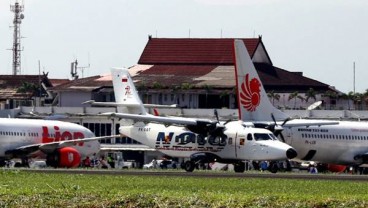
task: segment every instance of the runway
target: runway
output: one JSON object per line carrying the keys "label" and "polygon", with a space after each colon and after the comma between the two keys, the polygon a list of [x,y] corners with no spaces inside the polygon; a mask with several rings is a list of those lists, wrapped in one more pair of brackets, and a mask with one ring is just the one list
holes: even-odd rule
{"label": "runway", "polygon": [[28,172],[41,173],[46,173],[53,174],[57,173],[62,174],[76,174],[109,175],[148,176],[167,177],[194,177],[217,178],[245,178],[243,179],[252,178],[286,179],[321,180],[327,180],[350,181],[357,181],[368,182],[368,175],[335,174],[309,174],[305,172],[288,172],[284,173],[282,172],[274,174],[269,172],[258,172],[252,171],[241,173],[228,172],[206,171],[201,171],[187,172],[178,170],[178,171],[149,170],[115,170],[93,169],[29,169],[22,168],[18,169],[3,169],[6,170],[12,171],[16,170]]}

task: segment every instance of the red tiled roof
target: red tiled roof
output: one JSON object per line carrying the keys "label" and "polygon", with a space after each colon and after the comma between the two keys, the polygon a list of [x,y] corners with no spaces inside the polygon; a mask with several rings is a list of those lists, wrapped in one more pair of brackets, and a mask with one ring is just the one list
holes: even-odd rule
{"label": "red tiled roof", "polygon": [[81,91],[85,90],[90,91],[106,85],[111,86],[111,81],[95,81],[101,77],[100,75],[97,75],[95,76],[85,78],[81,78],[76,80],[72,80],[63,84],[58,85],[50,89],[50,90],[55,91],[72,91],[79,90]]}
{"label": "red tiled roof", "polygon": [[46,75],[0,75],[0,99],[4,100],[5,99],[28,99],[34,94],[31,92],[17,92],[19,88],[24,84],[22,83],[29,83],[34,85],[39,86],[39,80],[43,83],[48,87],[52,86],[51,85]]}
{"label": "red tiled roof", "polygon": [[[155,65],[148,69],[146,69],[132,78],[137,81],[136,85],[143,85],[151,88],[156,83],[160,85],[164,88],[167,88],[173,86],[179,86],[184,83],[189,83],[197,87],[202,87],[199,85],[202,81],[199,77],[209,77],[214,78],[207,81],[208,85],[215,87],[224,87],[233,88],[235,85],[235,70],[233,66],[227,66],[225,73],[229,73],[224,78],[224,74],[212,73],[216,68],[222,66],[214,65]],[[329,86],[318,81],[305,77],[300,73],[287,71],[283,69],[266,64],[259,63],[255,63],[255,66],[262,82],[264,83],[264,87],[268,90],[282,91],[286,92],[299,90],[301,92],[307,91],[310,87],[317,91],[325,91],[329,89]],[[217,86],[218,80],[221,80],[221,86]]]}
{"label": "red tiled roof", "polygon": [[325,91],[329,90],[329,85],[323,83],[313,79],[304,76],[299,72],[291,72],[280,68],[265,64],[259,63],[254,63],[261,80],[264,84],[266,91],[271,90],[286,92],[303,91],[307,91],[310,87],[317,91]]}
{"label": "red tiled roof", "polygon": [[142,72],[138,75],[134,76],[134,80],[139,80],[139,83],[144,85],[151,86],[155,83],[159,84],[166,87],[172,86],[179,85],[183,83],[187,83],[196,84],[195,78],[206,75],[206,74],[210,73],[213,69],[217,67],[216,65],[161,65],[155,65],[150,68]]}
{"label": "red tiled roof", "polygon": [[56,86],[67,83],[71,80],[67,79],[49,79],[53,87],[54,86],[55,87]]}
{"label": "red tiled roof", "polygon": [[[233,65],[233,44],[234,38],[207,39],[191,38],[150,38],[137,64],[201,64],[224,65]],[[260,38],[248,38],[243,40],[248,50],[249,54],[253,55],[257,47],[260,42]]]}
{"label": "red tiled roof", "polygon": [[25,82],[26,82],[38,85],[40,80],[44,82],[48,82],[48,80],[47,76],[41,75],[42,76],[36,75],[0,75],[0,89],[3,88],[16,88],[22,85],[24,81]]}

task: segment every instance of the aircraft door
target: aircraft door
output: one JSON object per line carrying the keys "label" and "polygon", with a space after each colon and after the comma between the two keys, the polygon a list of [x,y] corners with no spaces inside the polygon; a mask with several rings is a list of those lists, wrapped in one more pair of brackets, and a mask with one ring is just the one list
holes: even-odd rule
{"label": "aircraft door", "polygon": [[237,158],[241,158],[243,153],[241,150],[241,148],[244,148],[245,142],[246,139],[243,136],[239,137],[238,133],[237,133],[233,136],[228,138],[228,146],[230,149],[230,151],[228,151],[233,153],[232,156],[233,157],[236,159]]}
{"label": "aircraft door", "polygon": [[285,141],[283,141],[281,136],[279,136],[281,141],[286,143],[292,146],[293,138],[293,133],[291,128],[285,128],[281,133],[284,137]]}
{"label": "aircraft door", "polygon": [[238,157],[237,154],[238,150],[237,149],[237,132],[233,138],[232,136],[228,138],[228,146],[230,150],[230,152],[232,152],[235,154],[233,155],[236,159]]}

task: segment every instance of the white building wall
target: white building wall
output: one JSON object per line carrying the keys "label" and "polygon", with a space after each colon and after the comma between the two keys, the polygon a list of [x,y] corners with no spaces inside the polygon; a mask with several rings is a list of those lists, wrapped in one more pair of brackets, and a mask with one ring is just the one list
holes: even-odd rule
{"label": "white building wall", "polygon": [[59,95],[60,95],[59,100],[59,106],[66,107],[79,107],[83,106],[82,103],[86,101],[91,100],[91,92],[83,92],[79,91],[77,92],[74,91],[70,92],[60,92]]}

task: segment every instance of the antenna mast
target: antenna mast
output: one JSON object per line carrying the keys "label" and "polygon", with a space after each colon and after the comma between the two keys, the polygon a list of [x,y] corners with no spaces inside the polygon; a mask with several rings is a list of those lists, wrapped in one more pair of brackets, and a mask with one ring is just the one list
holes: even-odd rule
{"label": "antenna mast", "polygon": [[22,52],[21,45],[20,26],[22,19],[24,19],[24,14],[22,13],[24,9],[24,6],[19,4],[18,0],[16,0],[14,5],[11,5],[10,8],[11,11],[14,12],[14,18],[13,23],[14,27],[13,40],[13,49],[12,47],[13,55],[12,75],[17,75],[17,73],[20,73],[21,67],[21,50]]}

